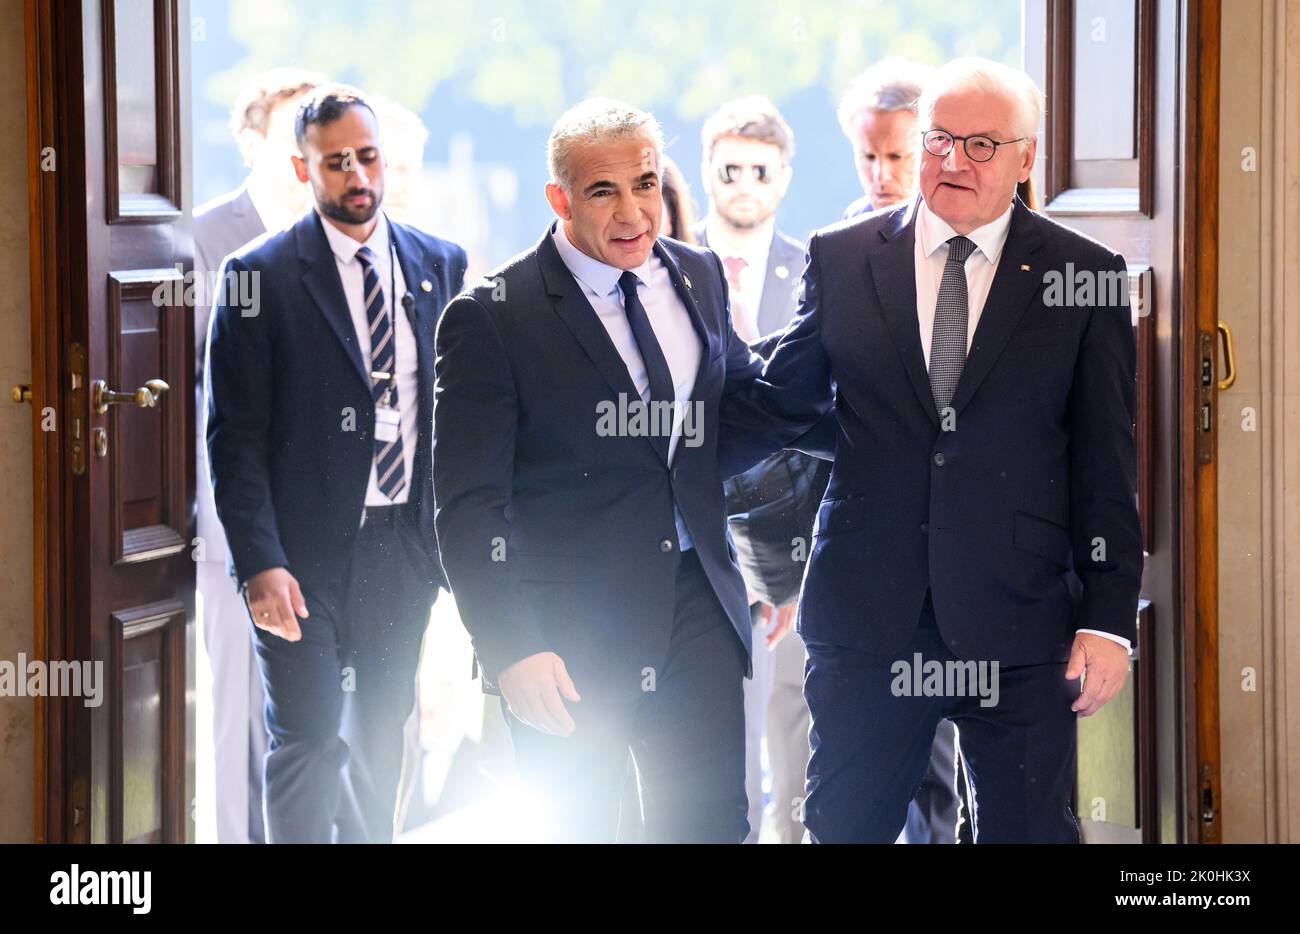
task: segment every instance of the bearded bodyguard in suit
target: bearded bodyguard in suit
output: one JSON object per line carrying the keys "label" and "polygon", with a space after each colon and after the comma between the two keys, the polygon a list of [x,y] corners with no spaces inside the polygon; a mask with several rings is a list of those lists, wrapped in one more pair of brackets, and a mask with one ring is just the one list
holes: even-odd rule
{"label": "bearded bodyguard in suit", "polygon": [[293,69],[276,69],[259,76],[232,109],[232,128],[250,173],[240,187],[197,208],[194,215],[195,276],[204,285],[203,298],[195,307],[197,448],[197,533],[203,544],[203,558],[197,562],[197,588],[202,600],[202,631],[212,673],[212,704],[217,840],[222,843],[263,843],[262,762],[267,743],[263,711],[264,698],[243,599],[230,573],[228,546],[213,503],[206,445],[206,398],[203,393],[208,326],[215,293],[214,278],[225,258],[268,231],[288,227],[310,203],[310,191],[296,176],[291,159],[296,150],[293,122],[302,97],[326,82],[325,77]]}
{"label": "bearded bodyguard in suit", "polygon": [[451,302],[439,324],[434,462],[438,533],[444,566],[484,678],[503,695],[520,774],[548,800],[554,839],[613,841],[629,751],[636,762],[645,841],[739,842],[747,835],[742,684],[749,671],[751,621],[745,588],[727,532],[717,441],[718,400],[758,374],[762,362],[731,329],[723,265],[713,253],[659,237],[661,135],[654,117],[619,101],[589,100],[562,115],[550,135],[548,199],[558,219],[536,245]]}
{"label": "bearded bodyguard in suit", "polygon": [[781,338],[760,379],[724,402],[723,425],[755,444],[781,445],[833,406],[835,430],[799,446],[836,454],[801,598],[799,625],[810,654],[805,691],[813,717],[805,823],[814,842],[895,840],[925,769],[938,720],[955,720],[973,785],[975,842],[1079,842],[1070,803],[1075,771],[1076,718],[1093,714],[1124,685],[1144,559],[1135,498],[1134,397],[1136,357],[1124,259],[1105,247],[1028,210],[1013,194],[1033,168],[1042,95],[1024,73],[984,60],[962,59],[943,66],[928,85],[919,109],[923,144],[920,199],[899,208],[840,223],[812,236],[801,313]]}
{"label": "bearded bodyguard in suit", "polygon": [[[771,779],[772,825],[777,842],[799,843],[804,829],[796,818],[803,797],[808,748],[809,715],[803,696],[804,645],[792,626],[814,516],[829,475],[829,463],[796,451],[781,451],[725,483],[731,531],[750,596],[754,628],[753,677],[745,682],[746,774],[750,829],[746,842],[758,842],[763,815],[761,744],[766,736]],[[710,209],[694,231],[699,242],[718,253],[727,272],[733,328],[761,354],[769,353],[774,342],[755,343],[787,326],[794,314],[806,246],[780,232],[775,216],[793,178],[794,134],[774,104],[762,95],[749,95],[723,104],[702,126],[703,182]]]}
{"label": "bearded bodyguard in suit", "polygon": [[388,842],[393,838],[403,754],[403,726],[411,710],[421,643],[442,578],[433,521],[432,463],[433,339],[440,308],[461,287],[467,258],[460,247],[387,219],[381,211],[385,166],[374,112],[356,90],[335,86],[318,88],[297,112],[298,177],[312,186],[316,207],[287,230],[260,241],[227,261],[226,278],[248,282],[237,302],[225,295],[215,308],[209,351],[209,445],[215,501],[254,626],[270,739],[263,778],[267,842]]}

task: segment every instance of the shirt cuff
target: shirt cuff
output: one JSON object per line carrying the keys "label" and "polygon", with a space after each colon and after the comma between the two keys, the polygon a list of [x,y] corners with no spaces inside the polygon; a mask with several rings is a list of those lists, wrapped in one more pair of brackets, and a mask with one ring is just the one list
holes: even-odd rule
{"label": "shirt cuff", "polygon": [[1115,642],[1123,646],[1131,657],[1133,653],[1131,642],[1126,638],[1107,632],[1091,629],[1079,629],[1076,633],[1088,633],[1100,636]]}

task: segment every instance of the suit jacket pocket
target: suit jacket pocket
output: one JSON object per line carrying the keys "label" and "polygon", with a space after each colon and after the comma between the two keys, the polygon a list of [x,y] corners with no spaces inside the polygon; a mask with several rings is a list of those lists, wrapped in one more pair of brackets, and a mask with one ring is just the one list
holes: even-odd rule
{"label": "suit jacket pocket", "polygon": [[1067,530],[1048,520],[1027,513],[1016,511],[1013,517],[1013,541],[1016,548],[1036,555],[1057,565],[1063,569],[1068,570],[1072,567],[1072,546],[1070,534]]}
{"label": "suit jacket pocket", "polygon": [[858,529],[864,527],[866,501],[863,495],[851,495],[823,501],[818,510],[814,533],[815,538]]}

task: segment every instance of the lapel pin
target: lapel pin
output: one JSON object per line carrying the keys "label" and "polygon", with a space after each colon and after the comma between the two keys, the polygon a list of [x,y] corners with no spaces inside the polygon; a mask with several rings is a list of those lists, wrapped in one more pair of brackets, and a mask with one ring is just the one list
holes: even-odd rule
{"label": "lapel pin", "polygon": [[1020,269],[1022,271],[1030,271],[1030,266],[1025,264],[1021,264]]}
{"label": "lapel pin", "polygon": [[432,291],[432,283],[426,279],[421,281],[420,286],[422,290],[427,293]]}
{"label": "lapel pin", "polygon": [[688,276],[683,273],[682,277],[685,284],[688,289],[693,289],[692,284]]}
{"label": "lapel pin", "polygon": [[787,267],[783,265],[780,265],[776,267],[774,271],[777,277],[781,279],[786,279],[789,275],[789,271]]}

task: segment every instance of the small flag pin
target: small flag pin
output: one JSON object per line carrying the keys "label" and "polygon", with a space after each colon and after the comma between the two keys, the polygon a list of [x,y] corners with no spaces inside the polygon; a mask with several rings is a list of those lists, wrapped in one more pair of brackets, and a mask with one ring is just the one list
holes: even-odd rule
{"label": "small flag pin", "polygon": [[1020,269],[1022,271],[1030,271],[1030,266],[1025,264],[1021,264]]}
{"label": "small flag pin", "polygon": [[427,280],[422,280],[420,285],[422,290],[427,293],[432,291],[432,285],[430,281],[426,279]]}

